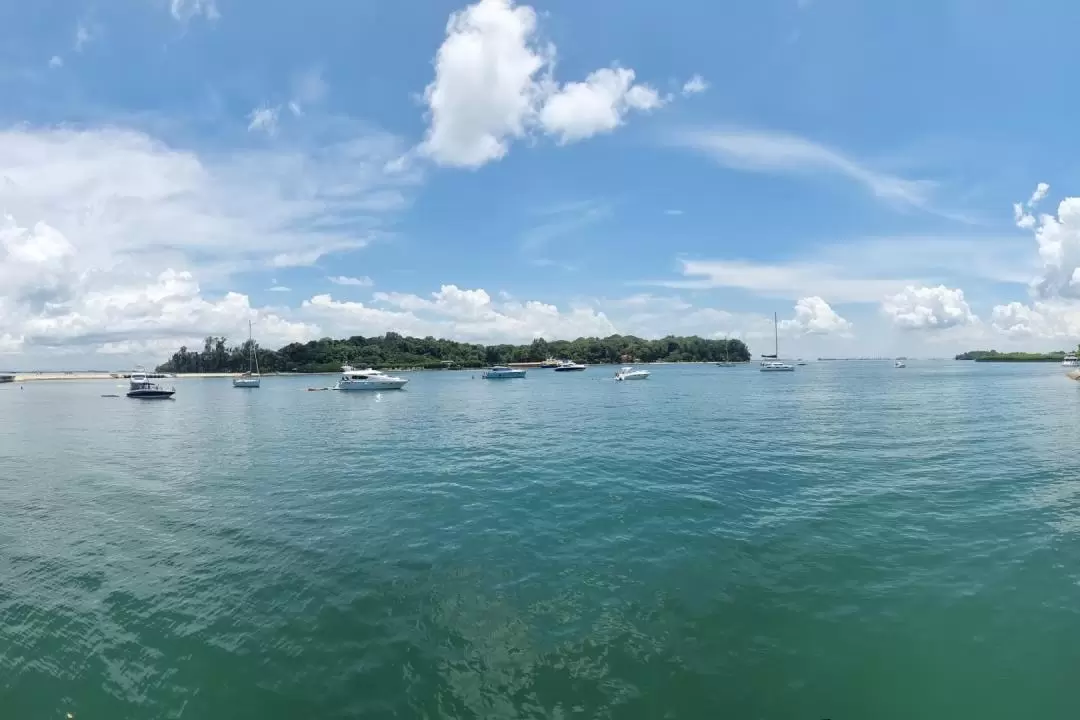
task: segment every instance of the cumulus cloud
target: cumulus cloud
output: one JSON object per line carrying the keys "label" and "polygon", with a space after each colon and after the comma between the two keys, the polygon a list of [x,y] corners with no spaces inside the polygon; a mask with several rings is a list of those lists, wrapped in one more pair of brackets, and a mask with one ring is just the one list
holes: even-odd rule
{"label": "cumulus cloud", "polygon": [[59,68],[64,66],[64,62],[63,58],[57,55],[53,55],[48,62],[48,66],[51,68]]}
{"label": "cumulus cloud", "polygon": [[[1037,217],[1028,212],[1020,202],[1013,205],[1016,223],[1020,228],[1034,231],[1041,267],[1040,275],[1033,284],[1034,294],[1041,299],[1063,298],[1070,299],[1080,299],[1080,197],[1065,197],[1058,205],[1056,214],[1042,214]],[[1050,187],[1045,183],[1040,183],[1025,207],[1032,207],[1045,197]]]}
{"label": "cumulus cloud", "polygon": [[333,284],[344,286],[369,287],[375,285],[371,278],[365,276],[359,277],[337,276],[327,278]]}
{"label": "cumulus cloud", "polygon": [[278,107],[260,106],[252,111],[248,116],[249,120],[248,130],[254,132],[259,131],[264,132],[268,135],[273,136],[277,131],[280,108]]}
{"label": "cumulus cloud", "polygon": [[[401,154],[401,145],[389,135],[364,135],[302,153],[282,150],[205,157],[166,145],[142,133],[115,129],[82,131],[24,128],[0,131],[0,160],[5,216],[0,216],[0,329],[6,353],[17,347],[32,357],[51,347],[88,352],[109,343],[155,341],[180,337],[174,310],[192,316],[184,332],[227,332],[226,314],[237,312],[231,323],[264,311],[249,307],[246,297],[227,294],[232,275],[277,266],[311,264],[328,254],[357,249],[390,220],[381,201],[370,202],[388,190],[402,189],[416,181],[406,173],[388,177],[381,171],[387,160]],[[164,305],[153,299],[162,292],[183,300]],[[129,305],[119,309],[106,300],[120,298]],[[294,337],[284,324],[280,337]],[[155,326],[165,334],[146,337]],[[209,306],[222,306],[224,312],[210,313]],[[200,290],[196,277],[212,290]],[[285,311],[269,314],[285,319]]]}
{"label": "cumulus cloud", "polygon": [[1027,207],[1032,207],[1036,205],[1047,196],[1050,188],[1049,184],[1044,182],[1040,182],[1027,202]]}
{"label": "cumulus cloud", "polygon": [[896,327],[911,330],[921,330],[942,329],[974,324],[977,319],[966,301],[962,290],[942,287],[909,286],[899,293],[885,300],[882,306],[883,312],[890,318]]}
{"label": "cumulus cloud", "polygon": [[1072,302],[1037,302],[1030,305],[1014,302],[993,307],[991,321],[994,329],[1010,336],[1030,338],[1057,338],[1068,339],[1073,344],[1080,335],[1080,303]]}
{"label": "cumulus cloud", "polygon": [[852,330],[852,324],[835,312],[827,302],[818,296],[799,298],[794,309],[795,314],[793,319],[782,321],[779,325],[780,329],[790,332],[810,335],[847,334]]}
{"label": "cumulus cloud", "polygon": [[605,68],[592,72],[584,82],[570,82],[548,97],[540,111],[539,122],[545,131],[557,137],[561,145],[585,139],[599,133],[609,132],[621,125],[630,110],[651,110],[661,107],[664,103],[657,91],[649,87],[634,84],[635,74],[633,70],[621,68]]}
{"label": "cumulus cloud", "polygon": [[709,88],[708,82],[699,74],[695,74],[682,86],[682,95],[687,96],[697,94],[704,92]]}
{"label": "cumulus cloud", "polygon": [[517,5],[511,0],[482,0],[450,16],[446,37],[435,58],[435,78],[427,87],[424,95],[431,121],[420,151],[443,165],[475,168],[505,156],[512,141],[533,132],[555,135],[564,144],[616,129],[631,111],[651,110],[663,104],[663,100],[652,87],[634,83],[635,71],[616,67],[600,69],[588,75],[585,81],[560,85],[553,77],[556,50],[552,44],[542,44],[537,37],[537,13],[529,5]]}
{"label": "cumulus cloud", "polygon": [[495,300],[483,289],[463,289],[453,285],[445,285],[427,297],[404,293],[375,292],[374,303],[382,307],[370,307],[360,303],[345,303],[334,301],[329,295],[319,296],[304,304],[306,309],[345,314],[358,322],[385,321],[392,320],[397,331],[421,335],[438,335],[480,342],[527,342],[537,337],[552,339],[571,339],[584,336],[608,336],[618,331],[604,313],[588,307],[574,307],[564,312],[554,305],[537,301]]}

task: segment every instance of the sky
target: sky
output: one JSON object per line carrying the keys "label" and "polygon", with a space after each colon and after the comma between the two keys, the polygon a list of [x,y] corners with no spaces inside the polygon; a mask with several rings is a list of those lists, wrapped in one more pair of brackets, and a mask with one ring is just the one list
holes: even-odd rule
{"label": "sky", "polygon": [[597,1],[430,0],[408,3],[367,0],[64,0],[45,4],[0,0],[0,360],[0,369],[109,369],[158,364],[183,344],[200,348],[206,334],[244,340],[249,320],[261,345],[394,332],[493,344],[625,334],[741,337],[755,353],[772,353],[776,313],[781,356],[946,356],[974,348],[1049,350],[1080,342],[1080,197],[1080,156],[1070,150],[1078,105],[1069,89],[1080,67],[1071,29],[1080,21],[1080,5],[1058,1],[982,3],[969,0],[868,3],[863,0]]}

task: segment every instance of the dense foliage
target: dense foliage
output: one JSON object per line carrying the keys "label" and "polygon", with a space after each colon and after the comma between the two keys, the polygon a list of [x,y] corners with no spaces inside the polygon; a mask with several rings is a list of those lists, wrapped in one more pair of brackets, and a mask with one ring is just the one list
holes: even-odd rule
{"label": "dense foliage", "polygon": [[[326,338],[306,343],[293,343],[274,351],[259,348],[258,356],[261,372],[334,372],[344,363],[377,368],[402,368],[483,367],[497,364],[539,362],[551,357],[569,359],[590,364],[668,361],[749,361],[750,353],[741,340],[710,340],[697,337],[669,337],[657,340],[646,340],[632,336],[615,335],[605,338],[582,338],[572,341],[548,341],[538,339],[527,345],[501,345],[487,346],[440,339],[404,337],[395,333],[388,333],[384,336],[367,338],[359,336],[338,340]],[[248,341],[230,348],[225,337],[206,337],[202,352],[183,347],[156,370],[160,372],[240,372],[248,369]]]}
{"label": "dense foliage", "polygon": [[973,360],[977,362],[1061,362],[1065,355],[1066,351],[1057,351],[1046,353],[1012,352],[1003,353],[995,350],[977,350],[963,353],[955,356],[955,360]]}

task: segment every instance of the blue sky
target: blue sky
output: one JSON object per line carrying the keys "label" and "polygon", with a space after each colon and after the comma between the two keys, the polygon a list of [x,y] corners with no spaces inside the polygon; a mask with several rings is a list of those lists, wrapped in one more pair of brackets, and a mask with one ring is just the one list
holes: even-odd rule
{"label": "blue sky", "polygon": [[772,312],[781,316],[782,350],[792,354],[947,354],[972,347],[1065,348],[1079,339],[1080,206],[1069,198],[1080,170],[1069,149],[1074,104],[1068,89],[1079,63],[1070,39],[1080,8],[1066,3],[869,3],[852,0],[760,0],[753,2],[516,2],[508,0],[408,3],[325,0],[304,4],[263,0],[72,0],[45,4],[0,2],[0,175],[0,354],[0,366],[103,365],[155,360],[210,332],[238,337],[250,318],[266,346],[323,336],[404,332],[486,342],[607,334],[741,336],[758,351],[770,351]]}

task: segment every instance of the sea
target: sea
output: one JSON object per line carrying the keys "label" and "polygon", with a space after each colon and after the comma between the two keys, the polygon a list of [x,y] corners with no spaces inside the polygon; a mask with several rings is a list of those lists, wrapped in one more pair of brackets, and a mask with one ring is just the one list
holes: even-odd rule
{"label": "sea", "polygon": [[0,720],[485,719],[1050,720],[1076,718],[1080,708],[1080,387],[1058,366],[911,360],[905,370],[888,362],[814,362],[791,373],[760,373],[754,366],[656,365],[646,382],[613,382],[615,368],[593,367],[580,374],[532,370],[524,380],[486,381],[472,371],[410,373],[406,390],[374,393],[308,392],[332,377],[266,377],[260,390],[234,390],[227,379],[177,379],[174,401],[129,401],[115,381],[32,382],[0,386]]}

